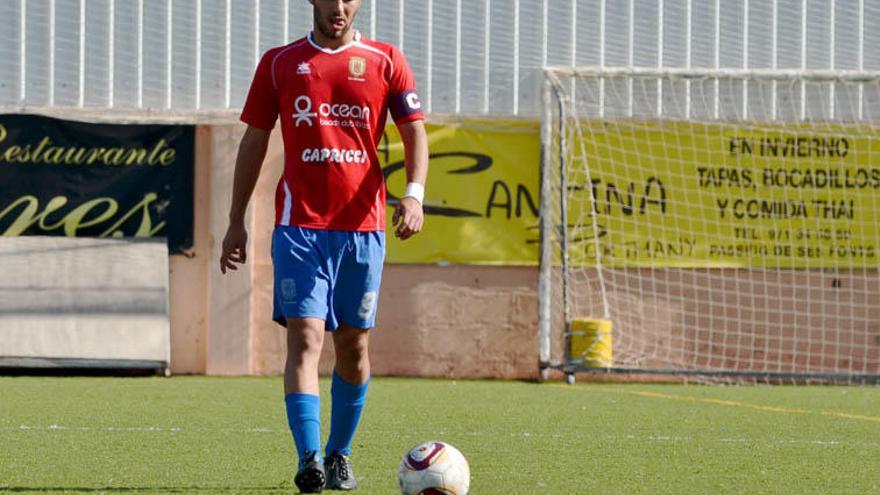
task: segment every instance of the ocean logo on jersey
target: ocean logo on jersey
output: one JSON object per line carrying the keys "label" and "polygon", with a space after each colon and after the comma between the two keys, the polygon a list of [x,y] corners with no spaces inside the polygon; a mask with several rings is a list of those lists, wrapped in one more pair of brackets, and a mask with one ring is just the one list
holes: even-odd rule
{"label": "ocean logo on jersey", "polygon": [[312,119],[318,115],[314,112],[311,112],[312,108],[312,104],[311,100],[308,96],[302,95],[297,98],[294,103],[294,108],[297,112],[292,115],[295,120],[295,126],[299,127],[302,122],[309,126],[313,126]]}
{"label": "ocean logo on jersey", "polygon": [[298,64],[296,74],[301,75],[311,74],[311,68],[308,62],[302,62]]}
{"label": "ocean logo on jersey", "polygon": [[295,126],[299,127],[302,122],[312,127],[314,118],[318,117],[320,127],[351,127],[369,129],[371,112],[370,108],[365,105],[356,105],[332,103],[320,103],[316,112],[312,112],[313,106],[312,100],[307,95],[300,95],[294,102],[295,113],[291,114],[295,121]]}
{"label": "ocean logo on jersey", "polygon": [[349,79],[354,80],[361,81],[365,80],[362,78],[366,71],[366,60],[361,57],[349,57],[349,71],[350,75]]}

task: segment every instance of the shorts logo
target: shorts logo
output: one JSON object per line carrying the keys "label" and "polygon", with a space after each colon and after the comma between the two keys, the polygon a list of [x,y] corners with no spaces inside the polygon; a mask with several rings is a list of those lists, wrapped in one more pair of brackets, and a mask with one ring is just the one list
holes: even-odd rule
{"label": "shorts logo", "polygon": [[312,102],[308,96],[302,95],[297,98],[294,103],[294,108],[297,112],[292,115],[295,119],[295,126],[299,127],[301,123],[305,122],[309,126],[313,126],[312,119],[318,115],[314,112],[311,112],[312,108]]}
{"label": "shorts logo", "polygon": [[366,71],[366,60],[361,57],[349,57],[349,67],[350,79],[357,80],[363,80],[362,77]]}
{"label": "shorts logo", "polygon": [[373,314],[376,307],[377,291],[371,291],[364,294],[358,312],[358,317],[364,320],[369,320]]}
{"label": "shorts logo", "polygon": [[296,296],[296,287],[294,279],[290,278],[285,278],[281,280],[281,289],[283,300],[288,301],[293,301]]}
{"label": "shorts logo", "polygon": [[416,93],[413,92],[406,95],[406,102],[410,109],[415,110],[419,110],[422,105],[418,96]]}

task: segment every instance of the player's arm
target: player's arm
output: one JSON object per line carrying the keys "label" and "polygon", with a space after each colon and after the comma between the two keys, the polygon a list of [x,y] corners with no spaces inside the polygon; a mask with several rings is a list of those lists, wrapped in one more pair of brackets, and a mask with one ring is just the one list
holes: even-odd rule
{"label": "player's arm", "polygon": [[256,184],[266,153],[270,135],[278,116],[278,104],[272,70],[274,55],[276,48],[266,53],[259,62],[240,119],[248,125],[240,143],[235,168],[228,229],[223,242],[220,263],[221,272],[225,274],[227,269],[236,270],[238,265],[246,262],[247,233],[244,220],[246,209]]}
{"label": "player's arm", "polygon": [[424,219],[423,206],[424,187],[427,179],[429,156],[427,135],[422,119],[397,124],[405,150],[405,165],[407,180],[407,189],[405,195],[400,201],[392,218],[392,224],[396,227],[395,235],[403,241],[421,231]]}
{"label": "player's arm", "polygon": [[232,198],[229,216],[229,225],[223,242],[220,263],[221,272],[225,274],[227,269],[236,270],[238,265],[246,262],[247,233],[244,219],[247,207],[257,181],[266,154],[271,130],[269,131],[252,126],[248,126],[240,143],[235,167]]}
{"label": "player's arm", "polygon": [[405,150],[405,164],[407,179],[407,190],[397,207],[392,218],[392,225],[396,226],[395,235],[404,241],[422,230],[424,217],[423,211],[424,187],[427,179],[429,155],[427,136],[424,125],[424,116],[421,103],[416,92],[416,83],[410,67],[403,54],[393,47],[390,53],[392,63],[392,72],[389,84],[391,94],[389,109],[400,133]]}

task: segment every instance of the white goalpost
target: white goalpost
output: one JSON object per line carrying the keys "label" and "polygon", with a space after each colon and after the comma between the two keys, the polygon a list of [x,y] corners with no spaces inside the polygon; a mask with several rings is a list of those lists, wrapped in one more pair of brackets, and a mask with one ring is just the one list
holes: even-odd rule
{"label": "white goalpost", "polygon": [[552,369],[562,369],[571,383],[577,371],[623,374],[646,373],[683,376],[706,381],[880,382],[880,72],[782,70],[664,69],[565,67],[545,70],[542,132],[539,354],[543,377]]}

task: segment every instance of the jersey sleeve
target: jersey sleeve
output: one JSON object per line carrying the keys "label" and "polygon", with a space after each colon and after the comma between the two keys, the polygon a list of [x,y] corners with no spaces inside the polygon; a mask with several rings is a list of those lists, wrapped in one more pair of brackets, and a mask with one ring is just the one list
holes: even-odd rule
{"label": "jersey sleeve", "polygon": [[389,108],[394,122],[398,125],[418,120],[424,120],[424,115],[422,111],[422,105],[416,90],[416,83],[411,69],[405,57],[395,46],[391,51],[392,71],[389,87]]}
{"label": "jersey sleeve", "polygon": [[265,130],[272,130],[279,113],[277,94],[272,72],[272,66],[274,58],[274,49],[264,54],[258,65],[241,115],[240,120],[252,126]]}

